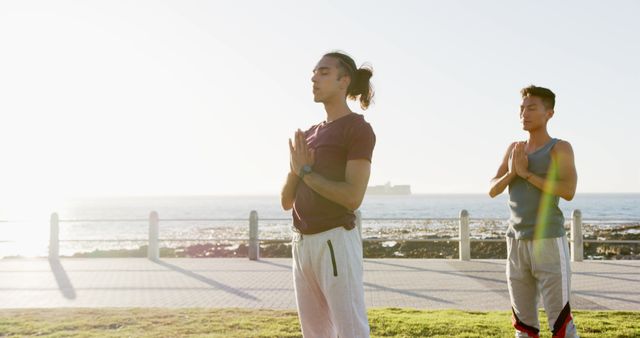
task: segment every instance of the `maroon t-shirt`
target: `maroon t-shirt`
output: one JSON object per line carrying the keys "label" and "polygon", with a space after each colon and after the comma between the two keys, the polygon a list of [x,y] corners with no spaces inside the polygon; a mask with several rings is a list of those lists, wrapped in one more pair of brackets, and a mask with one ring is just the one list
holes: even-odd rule
{"label": "maroon t-shirt", "polygon": [[[334,181],[345,181],[346,161],[362,159],[371,161],[376,138],[370,124],[365,121],[363,115],[352,113],[328,123],[323,122],[313,126],[305,132],[306,140],[310,149],[315,150],[315,162],[313,166],[313,171],[327,179]],[[297,187],[293,211],[294,226],[303,234],[314,234],[342,226],[348,229],[355,228],[355,216],[353,212],[342,206],[325,198],[300,181]]]}

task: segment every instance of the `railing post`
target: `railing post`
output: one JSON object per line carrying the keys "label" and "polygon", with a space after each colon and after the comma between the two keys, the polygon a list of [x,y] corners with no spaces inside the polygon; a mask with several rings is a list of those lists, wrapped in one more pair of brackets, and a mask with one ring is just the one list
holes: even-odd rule
{"label": "railing post", "polygon": [[148,252],[148,258],[151,260],[159,260],[159,217],[157,211],[151,211],[149,218],[149,229]]}
{"label": "railing post", "polygon": [[460,221],[459,234],[459,259],[465,261],[470,260],[470,250],[469,227],[469,214],[467,210],[464,209],[460,211],[460,218],[459,223]]}
{"label": "railing post", "polygon": [[248,252],[250,260],[259,260],[259,250],[258,227],[258,215],[257,211],[253,210],[250,212],[249,223],[250,227],[249,232],[249,250]]}
{"label": "railing post", "polygon": [[360,210],[356,210],[355,213],[356,218],[355,223],[360,236],[360,239],[362,239],[362,214]]}
{"label": "railing post", "polygon": [[571,261],[575,262],[579,262],[583,261],[583,246],[582,223],[582,215],[580,210],[578,209],[572,211],[571,234]]}
{"label": "railing post", "polygon": [[57,213],[52,213],[50,219],[50,231],[49,254],[49,259],[59,259],[59,218]]}

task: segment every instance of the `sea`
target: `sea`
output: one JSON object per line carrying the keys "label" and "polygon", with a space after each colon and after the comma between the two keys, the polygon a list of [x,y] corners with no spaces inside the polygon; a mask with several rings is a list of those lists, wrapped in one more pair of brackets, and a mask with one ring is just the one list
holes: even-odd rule
{"label": "sea", "polygon": [[[60,219],[59,226],[60,254],[64,256],[97,250],[134,249],[146,244],[148,238],[149,216],[152,211],[157,212],[160,219],[160,232],[161,246],[177,247],[206,242],[242,242],[248,239],[248,221],[251,210],[257,211],[259,222],[259,238],[264,239],[286,239],[291,237],[291,213],[281,210],[279,196],[177,196],[72,198],[54,210],[11,219],[12,211],[0,208],[0,258],[13,257],[42,257],[47,255],[50,235],[50,214],[56,213]],[[415,194],[398,196],[384,195],[366,195],[361,208],[363,238],[402,239],[457,236],[460,211],[467,210],[471,218],[470,225],[472,238],[494,238],[503,236],[507,226],[506,220],[509,216],[506,193],[493,199],[484,194]],[[640,194],[578,194],[571,202],[561,200],[560,206],[569,224],[573,210],[581,210],[586,233],[595,229],[640,224]]]}

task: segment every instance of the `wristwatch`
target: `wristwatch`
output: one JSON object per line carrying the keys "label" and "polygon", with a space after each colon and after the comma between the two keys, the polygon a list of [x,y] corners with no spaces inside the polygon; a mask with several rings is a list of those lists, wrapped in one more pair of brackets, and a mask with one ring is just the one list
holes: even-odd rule
{"label": "wristwatch", "polygon": [[300,170],[299,176],[301,180],[304,176],[312,173],[312,169],[311,166],[307,165],[304,165]]}

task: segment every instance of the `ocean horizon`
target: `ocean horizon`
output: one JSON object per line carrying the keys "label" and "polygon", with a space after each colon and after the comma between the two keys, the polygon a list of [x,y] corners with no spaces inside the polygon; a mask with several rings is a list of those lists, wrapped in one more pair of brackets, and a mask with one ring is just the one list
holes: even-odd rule
{"label": "ocean horizon", "polygon": [[[90,218],[147,217],[150,211],[157,211],[162,218],[178,218],[188,216],[203,218],[236,218],[247,217],[250,210],[257,210],[262,217],[273,218],[290,216],[290,212],[281,211],[279,194],[230,194],[226,195],[152,195],[72,197],[45,210],[40,206],[39,210],[18,216],[18,220],[33,220],[47,217],[55,211],[64,219]],[[471,217],[496,218],[508,217],[507,194],[502,194],[493,199],[483,193],[416,193],[408,195],[366,195],[360,208],[364,217],[439,218],[456,217],[462,208],[470,212]],[[640,193],[583,193],[576,195],[572,201],[560,200],[560,207],[566,216],[574,209],[582,209],[583,217],[604,218],[640,218]],[[16,220],[12,211],[0,204],[0,221]]]}

